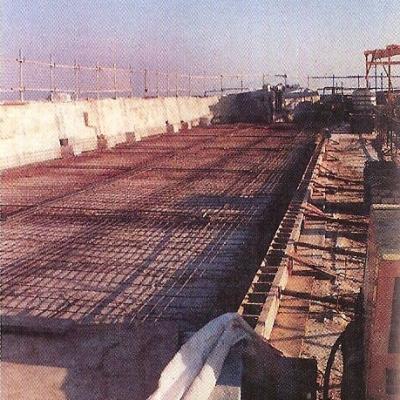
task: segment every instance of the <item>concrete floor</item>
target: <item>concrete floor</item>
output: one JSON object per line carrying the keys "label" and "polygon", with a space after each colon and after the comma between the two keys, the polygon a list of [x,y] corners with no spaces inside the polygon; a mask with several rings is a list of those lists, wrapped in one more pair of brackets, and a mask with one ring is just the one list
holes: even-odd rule
{"label": "concrete floor", "polygon": [[178,134],[165,135],[119,146],[113,150],[88,153],[78,157],[56,160],[5,171],[2,175],[1,220],[2,293],[1,297],[4,352],[2,356],[2,391],[9,399],[97,399],[107,392],[107,399],[144,398],[153,390],[162,369],[177,349],[181,332],[196,330],[212,318],[224,312],[236,310],[253,276],[265,248],[282,216],[313,149],[313,138],[289,126],[270,127],[241,124],[204,129],[198,128]]}
{"label": "concrete floor", "polygon": [[51,332],[48,324],[46,333],[29,333],[21,334],[2,332],[1,376],[0,391],[2,399],[15,400],[40,400],[44,399],[59,400],[126,400],[131,399],[144,400],[155,390],[158,379],[163,369],[178,349],[178,329],[173,323],[143,324],[139,326],[124,327],[116,325],[98,325],[69,327],[63,334],[59,330],[59,322],[54,321],[55,331]]}

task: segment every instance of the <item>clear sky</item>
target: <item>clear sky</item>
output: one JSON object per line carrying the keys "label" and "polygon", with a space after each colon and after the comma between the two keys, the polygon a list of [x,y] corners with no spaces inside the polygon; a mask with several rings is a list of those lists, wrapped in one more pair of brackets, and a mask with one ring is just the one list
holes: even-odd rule
{"label": "clear sky", "polygon": [[400,42],[400,0],[162,0],[1,0],[1,51],[4,56],[15,56],[21,47],[27,57],[47,59],[51,52],[59,62],[71,63],[76,57],[82,63],[112,63],[115,57],[119,64],[131,64],[137,67],[158,68],[173,71],[220,73],[245,73],[256,72],[277,73],[286,72],[292,76],[304,76],[311,74],[363,72],[364,66],[363,49],[381,47],[391,43]]}

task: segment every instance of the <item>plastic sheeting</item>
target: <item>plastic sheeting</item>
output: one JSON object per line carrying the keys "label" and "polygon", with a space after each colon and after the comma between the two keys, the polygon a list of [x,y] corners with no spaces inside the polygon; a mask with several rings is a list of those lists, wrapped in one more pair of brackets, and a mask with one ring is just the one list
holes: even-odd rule
{"label": "plastic sheeting", "polygon": [[211,321],[196,333],[182,346],[178,352],[165,368],[161,375],[157,389],[147,400],[204,400],[208,399],[215,386],[221,371],[222,367],[231,347],[244,338],[256,335],[253,329],[236,313],[227,313]]}

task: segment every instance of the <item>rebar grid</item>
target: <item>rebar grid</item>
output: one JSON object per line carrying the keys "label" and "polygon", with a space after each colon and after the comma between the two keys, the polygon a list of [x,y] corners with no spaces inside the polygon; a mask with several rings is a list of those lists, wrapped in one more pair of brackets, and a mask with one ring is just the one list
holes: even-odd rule
{"label": "rebar grid", "polygon": [[[1,222],[3,271],[2,309],[5,315],[25,315],[69,319],[82,323],[109,323],[167,319],[190,325],[199,325],[224,311],[236,309],[257,265],[260,242],[272,233],[278,216],[283,213],[289,200],[288,193],[296,186],[299,176],[294,172],[305,162],[305,152],[313,140],[293,129],[280,131],[256,127],[235,125],[208,129],[197,128],[187,133],[152,138],[133,144],[126,144],[109,151],[66,160],[42,163],[30,168],[9,170],[2,178],[8,188],[2,200],[7,220]],[[7,206],[13,211],[7,214]]]}

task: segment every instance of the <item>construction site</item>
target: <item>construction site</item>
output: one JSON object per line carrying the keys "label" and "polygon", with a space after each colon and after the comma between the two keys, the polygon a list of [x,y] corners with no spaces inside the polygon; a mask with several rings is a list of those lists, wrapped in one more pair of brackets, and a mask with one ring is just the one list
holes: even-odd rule
{"label": "construction site", "polygon": [[[365,76],[336,77],[314,76],[308,78],[324,85],[313,89],[288,85],[286,74],[276,74],[279,83],[269,84],[263,74],[256,89],[242,77],[216,76],[164,75],[143,71],[143,89],[132,86],[133,69],[120,72],[128,74],[129,88],[121,90],[118,67],[88,67],[27,60],[21,52],[17,58],[1,62],[15,64],[18,73],[16,85],[1,89],[0,119],[1,215],[1,398],[12,400],[187,399],[235,400],[400,399],[400,98],[394,70],[400,63],[400,44],[382,48],[359,53],[365,64]],[[31,64],[49,69],[49,87],[30,88],[26,81]],[[70,91],[57,88],[57,71],[63,68],[75,77]],[[83,71],[95,74],[94,90],[83,88]],[[110,86],[102,90],[100,80],[104,73],[111,73]],[[338,79],[358,82],[345,87]]]}

